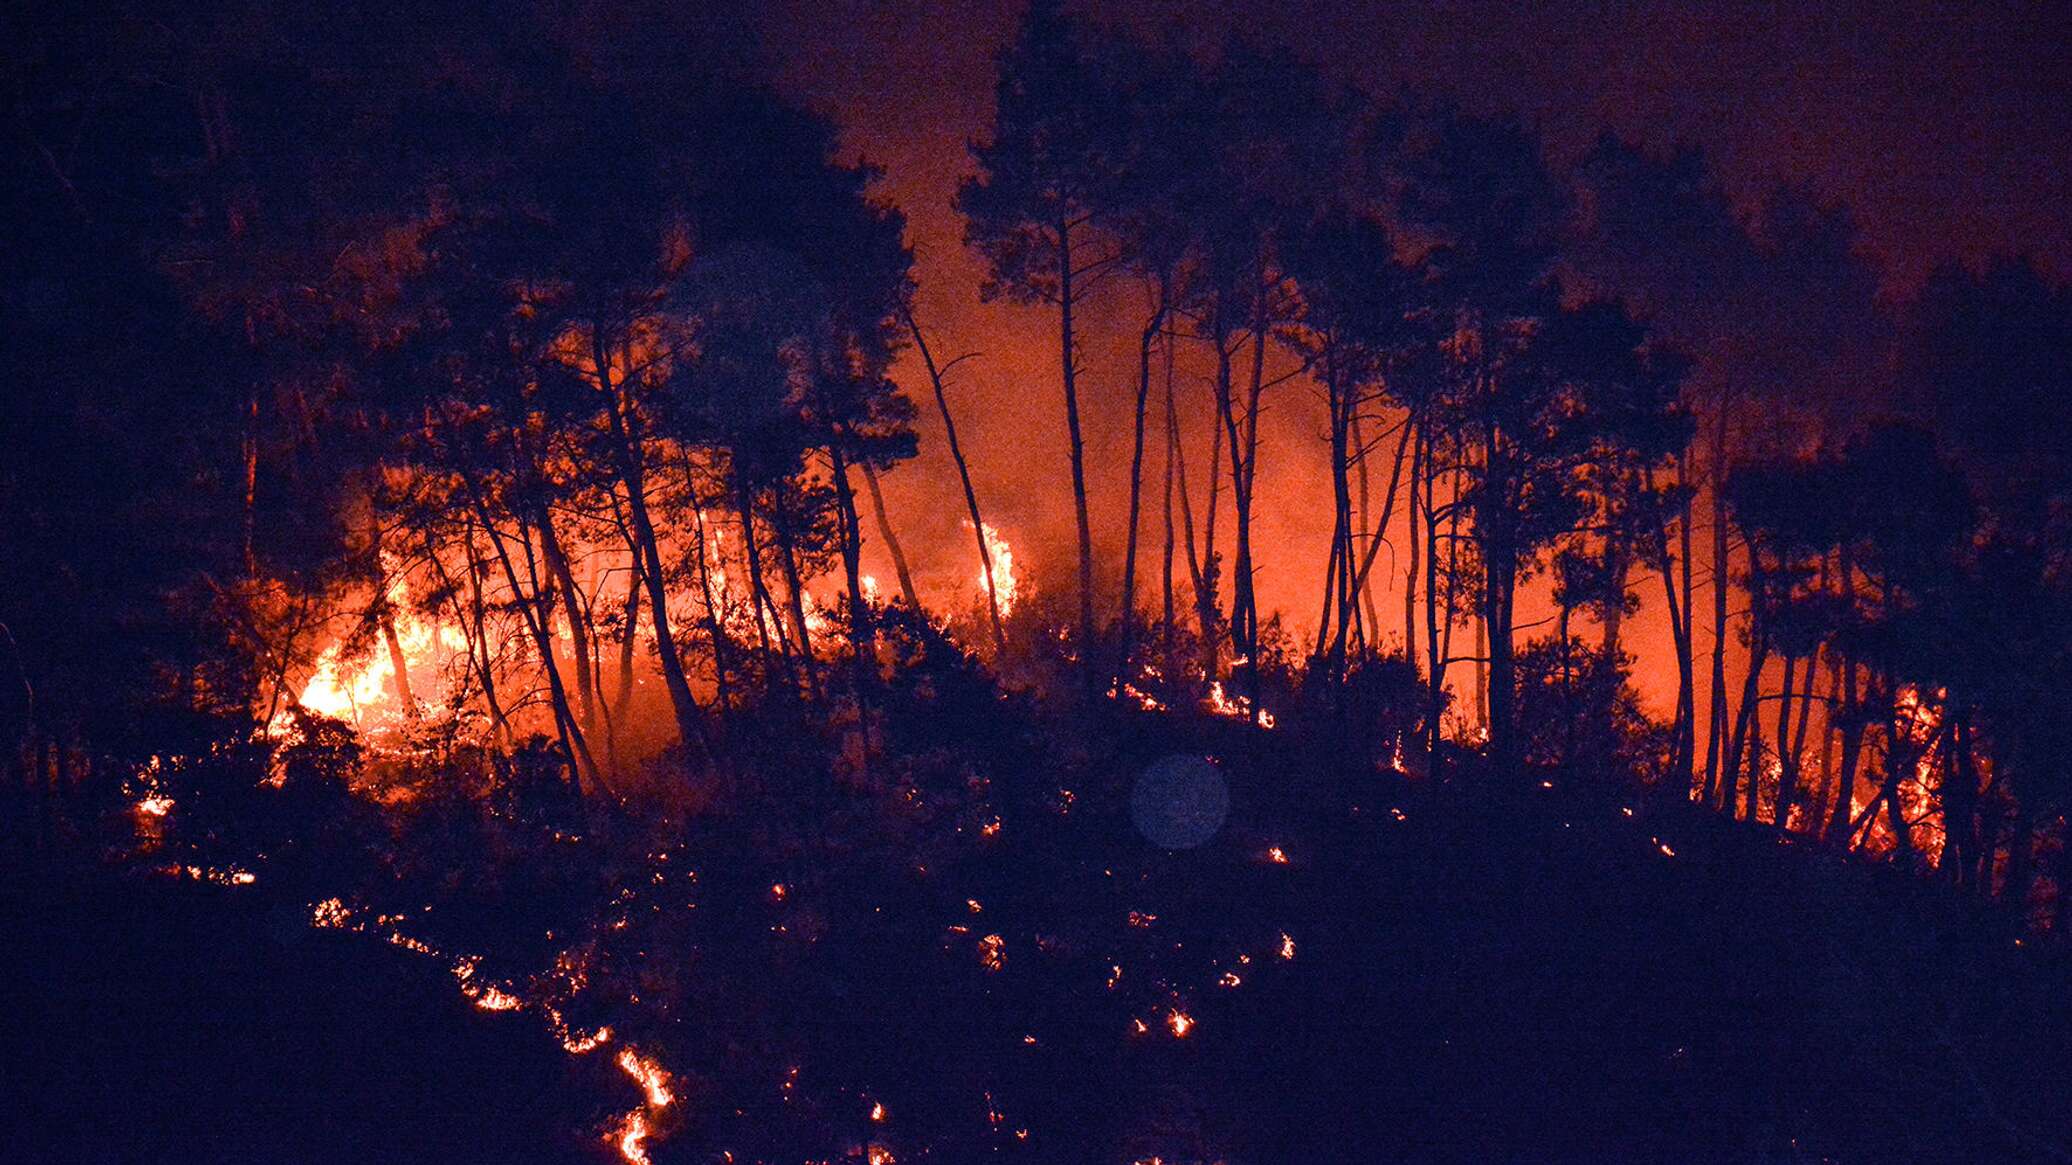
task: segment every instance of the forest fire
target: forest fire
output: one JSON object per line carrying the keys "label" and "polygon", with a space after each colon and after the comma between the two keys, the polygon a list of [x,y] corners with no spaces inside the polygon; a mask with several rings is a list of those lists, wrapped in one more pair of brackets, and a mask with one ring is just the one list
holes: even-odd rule
{"label": "forest fire", "polygon": [[[1919,0],[1810,31],[1790,12],[1703,19],[1688,3],[1578,20],[1275,6],[1163,11],[1034,0],[860,22],[822,12],[516,2],[485,22],[444,6],[200,5],[161,18],[90,0],[27,12],[9,66],[0,365],[0,871],[9,983],[27,984],[32,1123],[79,1142],[15,1154],[94,1161],[207,1157],[153,1125],[186,1122],[286,1160],[464,1142],[492,1160],[1168,1162],[1461,1158],[2066,1159],[2072,1152],[2064,955],[2072,917],[2072,521],[2072,291],[2040,173],[2059,171],[2058,40],[1983,11],[1912,36]],[[233,1089],[208,1026],[285,1033],[245,1045]],[[1874,1084],[1887,1122],[1827,1103],[1837,1080]],[[1469,68],[1560,42],[1543,69]],[[380,1135],[318,1136],[349,1115]]]}

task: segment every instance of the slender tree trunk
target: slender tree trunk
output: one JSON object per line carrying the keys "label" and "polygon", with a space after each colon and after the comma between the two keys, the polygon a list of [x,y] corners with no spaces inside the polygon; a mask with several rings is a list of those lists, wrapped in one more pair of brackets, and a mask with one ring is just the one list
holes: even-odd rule
{"label": "slender tree trunk", "polygon": [[882,495],[878,474],[867,459],[858,463],[862,470],[873,505],[878,531],[893,561],[902,597],[909,608],[918,614],[922,610],[907,559],[889,521],[889,515]]}
{"label": "slender tree trunk", "polygon": [[1498,543],[1495,558],[1484,566],[1490,579],[1485,619],[1487,626],[1488,687],[1487,691],[1489,751],[1499,773],[1508,775],[1518,772],[1523,752],[1516,730],[1516,684],[1512,640],[1515,603],[1516,557],[1504,543]]}
{"label": "slender tree trunk", "polygon": [[643,586],[642,572],[636,557],[629,562],[628,586],[624,606],[626,626],[625,636],[621,644],[618,687],[614,697],[615,716],[623,720],[629,707],[634,685],[634,661]]}
{"label": "slender tree trunk", "polygon": [[841,444],[844,435],[838,431],[828,447],[831,474],[835,482],[838,517],[840,524],[839,541],[850,605],[849,631],[854,692],[857,709],[859,745],[858,761],[862,775],[868,782],[872,745],[870,690],[877,675],[872,616],[861,585],[861,527],[856,502]]}
{"label": "slender tree trunk", "polygon": [[1979,788],[1973,760],[1969,709],[1952,709],[1946,730],[1947,755],[1940,799],[1944,826],[1944,846],[1937,870],[1958,890],[1966,889],[1975,840],[1975,822]]}
{"label": "slender tree trunk", "polygon": [[[1358,505],[1357,528],[1377,531],[1369,546],[1359,575],[1358,598],[1363,615],[1362,646],[1369,650],[1378,650],[1381,637],[1381,623],[1367,568],[1374,559],[1380,545],[1386,540],[1387,517],[1377,522],[1371,507],[1370,478],[1363,420],[1356,406],[1352,422],[1353,443],[1358,452],[1355,459]],[[1403,444],[1399,443],[1397,470],[1400,471]]]}
{"label": "slender tree trunk", "polygon": [[597,379],[604,396],[634,536],[634,549],[642,560],[642,575],[647,587],[658,660],[681,738],[687,748],[707,749],[700,709],[691,690],[670,624],[663,570],[657,537],[646,499],[645,467],[619,386],[614,383],[609,356],[600,337],[592,340]]}
{"label": "slender tree trunk", "polygon": [[1350,420],[1345,403],[1345,388],[1339,381],[1333,349],[1327,346],[1323,359],[1329,423],[1329,471],[1331,479],[1333,524],[1311,667],[1313,671],[1322,670],[1334,685],[1343,679],[1348,631],[1344,614],[1353,607],[1353,595],[1341,590],[1341,583],[1349,578],[1351,549]]}
{"label": "slender tree trunk", "polygon": [[840,526],[839,541],[850,605],[850,639],[860,668],[865,663],[873,636],[870,611],[861,582],[861,537],[860,518],[848,472],[849,464],[839,446],[840,434],[827,449],[836,492],[837,512]]}
{"label": "slender tree trunk", "polygon": [[[696,491],[690,488],[690,464],[687,456],[685,467],[689,504],[693,519],[695,571],[706,613],[706,627],[713,654],[715,682],[715,699],[724,737],[731,708],[731,639],[725,628],[722,599],[713,586],[711,536],[705,521],[703,507],[698,504]],[[637,606],[637,588],[629,591],[629,632]],[[624,683],[630,683],[630,670],[624,672]]]}
{"label": "slender tree trunk", "polygon": [[1731,576],[1731,566],[1727,507],[1724,500],[1727,418],[1731,395],[1723,392],[1715,427],[1711,464],[1712,517],[1713,619],[1714,642],[1711,657],[1711,678],[1709,694],[1709,726],[1705,773],[1707,802],[1714,801],[1723,775],[1721,751],[1725,744],[1728,721],[1725,660],[1728,625],[1728,599]]}
{"label": "slender tree trunk", "polygon": [[809,626],[804,611],[804,592],[802,576],[798,563],[795,534],[792,529],[790,509],[784,496],[784,487],[781,482],[775,490],[771,512],[772,532],[777,545],[779,565],[783,573],[787,591],[786,605],[798,643],[800,656],[809,692],[818,691],[815,655],[812,648]]}
{"label": "slender tree trunk", "polygon": [[1797,658],[1787,652],[1782,658],[1783,673],[1777,717],[1777,755],[1779,768],[1773,808],[1773,823],[1779,831],[1788,831],[1790,806],[1796,795],[1797,775],[1793,758],[1791,737]]}
{"label": "slender tree trunk", "polygon": [[791,663],[791,652],[782,617],[769,591],[763,567],[760,543],[755,530],[755,494],[737,471],[733,477],[744,537],[744,554],[750,585],[751,607],[759,644],[766,658],[773,653],[772,637],[774,632],[775,652],[788,676],[795,683],[797,678]]}
{"label": "slender tree trunk", "polygon": [[[1372,531],[1368,544],[1354,578],[1353,586],[1363,595],[1369,594],[1369,580],[1381,547],[1386,542],[1388,526],[1392,519],[1408,448],[1414,431],[1413,418],[1406,415],[1392,460],[1391,474],[1378,517],[1370,515],[1362,520]],[[1414,667],[1416,653],[1411,641],[1411,600],[1406,590],[1406,612],[1405,635],[1407,654]],[[1412,511],[1410,524],[1414,540],[1415,524],[1414,506],[1415,488],[1415,469],[1413,465],[1411,484],[1412,503],[1405,508]],[[1373,633],[1378,639],[1380,623],[1377,616],[1372,614],[1370,599],[1369,621],[1373,624]],[[1364,445],[1360,445],[1356,455],[1363,467],[1365,458]]]}
{"label": "slender tree trunk", "polygon": [[[1060,354],[1070,451],[1078,545],[1079,603],[1079,626],[1083,664],[1091,664],[1096,643],[1094,608],[1094,568],[1082,436],[1076,380],[1076,351],[1073,319],[1074,297],[1070,222],[1061,219],[1056,225],[1059,258]],[[1085,681],[1091,683],[1092,667],[1082,667]]]}
{"label": "slender tree trunk", "polygon": [[[513,734],[496,692],[495,662],[486,631],[486,606],[480,581],[486,569],[479,556],[474,540],[473,518],[470,514],[465,520],[463,531],[465,566],[469,587],[469,603],[462,622],[471,660],[482,686],[484,700],[495,736],[508,748],[513,742]],[[454,600],[458,606],[459,598],[457,593]]]}
{"label": "slender tree trunk", "polygon": [[1684,492],[1679,524],[1680,606],[1681,636],[1677,644],[1679,673],[1679,734],[1680,764],[1672,771],[1681,777],[1687,796],[1696,789],[1694,768],[1696,755],[1695,723],[1694,628],[1695,618],[1693,580],[1693,490],[1688,479],[1690,449],[1688,444],[1678,462],[1678,485]]}
{"label": "slender tree trunk", "polygon": [[[1751,718],[1755,715],[1759,701],[1761,674],[1767,662],[1768,646],[1767,637],[1758,630],[1752,641],[1750,660],[1731,740],[1723,766],[1724,798],[1722,808],[1730,819],[1738,816],[1735,805],[1735,793],[1742,770],[1742,758],[1749,744]],[[1748,766],[1747,819],[1754,822],[1758,802],[1759,758],[1751,758]]]}
{"label": "slender tree trunk", "polygon": [[[1180,510],[1179,515],[1198,631],[1205,678],[1214,676],[1216,646],[1214,626],[1213,562],[1202,557],[1198,552],[1195,534],[1195,523],[1186,469],[1183,438],[1179,423],[1174,388],[1172,359],[1168,351],[1165,400],[1169,449]],[[1169,677],[1170,682],[1177,684],[1181,678],[1175,670]],[[1210,474],[1212,483],[1217,471],[1212,462]],[[1212,433],[1221,433],[1212,423]],[[1213,520],[1208,531],[1213,534]],[[1221,448],[1218,439],[1214,447]]]}
{"label": "slender tree trunk", "polygon": [[1409,486],[1407,549],[1403,597],[1404,614],[1403,631],[1406,658],[1415,674],[1419,657],[1416,617],[1421,548],[1420,525],[1422,518],[1419,505],[1420,497],[1429,498],[1428,490],[1421,493],[1421,475],[1426,472],[1426,436],[1418,425],[1413,447]]}
{"label": "slender tree trunk", "polygon": [[466,482],[473,504],[505,576],[513,602],[532,637],[549,690],[550,706],[557,730],[570,761],[579,794],[585,782],[603,788],[596,765],[569,705],[567,692],[554,657],[551,629],[545,621],[551,596],[542,596],[533,559],[530,536],[521,517],[519,536],[524,545],[532,587],[529,592],[516,571],[516,565],[503,534],[496,528],[486,505],[473,481]]}
{"label": "slender tree trunk", "polygon": [[942,369],[937,366],[912,311],[903,307],[902,313],[924,361],[944,425],[947,443],[958,472],[977,545],[997,660],[1004,658],[1006,647],[998,598],[993,561],[968,464],[959,444],[953,417],[947,401]]}
{"label": "slender tree trunk", "polygon": [[564,615],[569,625],[574,659],[581,721],[587,731],[595,728],[597,721],[596,699],[591,670],[591,634],[583,607],[583,593],[577,588],[571,567],[554,528],[549,508],[542,503],[536,516],[542,552],[552,576],[560,590]]}
{"label": "slender tree trunk", "polygon": [[[1861,753],[1864,723],[1859,704],[1859,679],[1857,662],[1845,649],[1836,653],[1842,681],[1842,701],[1838,711],[1843,717],[1841,735],[1842,755],[1835,802],[1826,832],[1830,840],[1839,839],[1845,847],[1849,841],[1847,831],[1853,812],[1855,778]],[[1845,545],[1838,554],[1839,583],[1841,592],[1854,607],[1854,573],[1850,549]]]}
{"label": "slender tree trunk", "polygon": [[368,513],[368,531],[374,583],[378,591],[376,602],[377,618],[392,668],[394,689],[405,718],[414,723],[417,719],[417,708],[408,673],[408,659],[401,644],[396,625],[386,568],[382,560],[382,532],[380,518],[370,498]]}
{"label": "slender tree trunk", "polygon": [[1136,569],[1141,507],[1141,487],[1145,440],[1146,415],[1151,381],[1151,349],[1163,327],[1167,309],[1167,295],[1161,283],[1157,307],[1141,334],[1138,384],[1133,417],[1133,438],[1125,560],[1119,630],[1117,674],[1118,684],[1129,668],[1135,617]]}
{"label": "slender tree trunk", "polygon": [[1173,382],[1174,354],[1173,336],[1169,333],[1163,345],[1165,404],[1168,421],[1162,461],[1164,474],[1162,570],[1161,574],[1162,606],[1162,631],[1161,658],[1164,678],[1168,684],[1176,682],[1179,676],[1177,647],[1174,566],[1176,547],[1175,514],[1175,458],[1178,443],[1174,429]]}

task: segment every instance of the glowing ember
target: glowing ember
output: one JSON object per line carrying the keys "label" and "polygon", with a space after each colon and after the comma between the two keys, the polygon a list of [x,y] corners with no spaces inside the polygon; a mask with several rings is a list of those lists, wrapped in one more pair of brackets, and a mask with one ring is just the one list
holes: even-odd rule
{"label": "glowing ember", "polygon": [[998,972],[1004,968],[1005,960],[1005,938],[998,934],[988,934],[979,941],[979,958],[982,966],[989,972]]}
{"label": "glowing ember", "polygon": [[1279,957],[1284,960],[1291,961],[1295,958],[1296,947],[1293,937],[1283,931],[1279,948]]}
{"label": "glowing ember", "polygon": [[1174,1037],[1183,1039],[1187,1037],[1195,1025],[1195,1021],[1186,1013],[1176,1008],[1169,1011],[1167,1018],[1167,1025]]}
{"label": "glowing ember", "polygon": [[311,925],[318,928],[342,928],[349,924],[350,912],[341,899],[333,897],[312,905]]}
{"label": "glowing ember", "polygon": [[1219,985],[1225,988],[1235,988],[1241,985],[1242,981],[1241,977],[1234,972],[1225,971],[1219,978]]}
{"label": "glowing ember", "polygon": [[137,800],[134,807],[139,813],[154,817],[165,817],[175,805],[174,798],[161,794],[153,794]]}
{"label": "glowing ember", "polygon": [[642,1057],[632,1047],[621,1048],[616,1060],[617,1065],[643,1089],[649,1106],[653,1108],[664,1108],[673,1102],[673,1094],[668,1085],[669,1075],[660,1065]]}
{"label": "glowing ember", "polygon": [[874,1102],[869,1111],[869,1119],[875,1123],[884,1123],[888,1118],[888,1111],[882,1102]]}
{"label": "glowing ember", "polygon": [[1288,864],[1288,858],[1282,847],[1274,846],[1269,849],[1267,855],[1269,861],[1274,864]]}

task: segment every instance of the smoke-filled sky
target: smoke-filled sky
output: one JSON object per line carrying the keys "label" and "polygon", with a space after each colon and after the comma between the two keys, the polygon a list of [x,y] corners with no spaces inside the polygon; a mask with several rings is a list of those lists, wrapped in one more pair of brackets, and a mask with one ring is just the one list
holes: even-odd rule
{"label": "smoke-filled sky", "polygon": [[[1637,4],[1587,3],[1541,6],[1450,0],[1381,4],[1339,1],[1299,4],[1098,3],[1075,9],[1096,21],[1147,34],[1177,24],[1191,42],[1213,47],[1235,28],[1283,45],[1378,94],[1403,86],[1485,111],[1519,111],[1542,129],[1557,157],[1582,150],[1605,129],[1652,146],[1701,145],[1729,190],[1744,199],[1784,182],[1850,203],[1889,297],[1906,296],[1937,261],[2027,252],[2060,279],[2071,275],[2072,7],[2059,3]],[[949,202],[970,164],[964,143],[986,132],[992,104],[994,53],[1015,28],[1021,0],[897,4],[854,0],[802,0],[765,11],[753,29],[785,91],[838,121],[846,150],[885,169],[879,192],[906,212],[917,257],[921,313],[941,356],[981,353],[961,369],[955,401],[989,517],[1053,586],[1069,586],[1070,513],[1053,317],[1042,311],[979,303],[980,265],[961,245],[962,224]],[[1261,463],[1261,598],[1303,630],[1312,622],[1329,527],[1319,407],[1306,389],[1288,386],[1274,406]],[[1119,283],[1088,337],[1089,452],[1098,540],[1119,561],[1133,383],[1134,291]],[[887,478],[889,501],[927,589],[967,581],[971,563],[955,483],[932,408],[923,407],[923,458]],[[927,383],[912,360],[900,378],[925,406]],[[1156,556],[1158,506],[1154,477],[1146,528]]]}

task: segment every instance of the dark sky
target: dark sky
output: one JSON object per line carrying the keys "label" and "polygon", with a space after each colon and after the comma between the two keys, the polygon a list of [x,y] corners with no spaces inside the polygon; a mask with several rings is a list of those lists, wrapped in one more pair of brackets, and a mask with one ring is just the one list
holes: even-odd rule
{"label": "dark sky", "polygon": [[[1280,43],[1377,93],[1404,85],[1485,111],[1520,110],[1542,129],[1556,157],[1583,149],[1604,129],[1660,147],[1680,140],[1702,146],[1730,190],[1745,199],[1783,181],[1849,202],[1890,295],[1906,296],[1935,262],[2028,251],[2059,278],[2072,277],[2072,226],[2066,213],[2072,148],[2072,3],[1978,3],[1531,5],[1438,0],[1383,4],[1344,1],[1293,5],[1091,4],[1073,10],[1142,33],[1178,23],[1199,46],[1215,46],[1234,25]],[[880,192],[909,215],[924,320],[945,355],[977,350],[955,393],[989,520],[1009,535],[1020,563],[1053,580],[1068,579],[1070,539],[1053,315],[979,302],[980,265],[965,251],[950,200],[969,164],[964,142],[985,132],[992,106],[993,54],[1012,31],[1023,0],[882,3],[865,0],[786,0],[754,18],[782,89],[839,121],[847,150],[885,168]],[[1274,405],[1261,464],[1261,601],[1306,629],[1330,528],[1327,507],[1301,501],[1328,496],[1316,406],[1297,390]],[[1089,450],[1097,540],[1118,560],[1126,492],[1135,300],[1121,299],[1095,318],[1087,338]],[[888,477],[887,491],[927,590],[969,584],[972,571],[961,506],[933,410],[923,408],[921,461]],[[912,359],[897,374],[925,405],[926,382]],[[1660,613],[1644,610],[1636,630],[1648,637]],[[1147,536],[1157,539],[1155,499]]]}
{"label": "dark sky", "polygon": [[[2060,277],[2072,275],[2072,225],[2066,213],[2072,170],[2072,6],[2065,3],[1710,3],[1529,5],[1431,0],[1384,3],[1215,4],[1097,3],[1075,8],[1098,20],[1149,31],[1174,23],[1212,45],[1233,25],[1286,44],[1341,76],[1382,92],[1404,84],[1481,107],[1524,111],[1560,149],[1585,145],[1603,128],[1656,144],[1682,140],[1702,145],[1737,191],[1786,180],[1847,198],[1862,217],[1866,242],[1904,290],[1937,258],[2032,250]],[[888,168],[888,185],[925,231],[963,168],[960,141],[983,130],[991,106],[991,55],[1013,26],[1021,0],[968,0],[907,4],[810,0],[778,6],[768,39],[788,90],[841,120],[854,147]]]}

